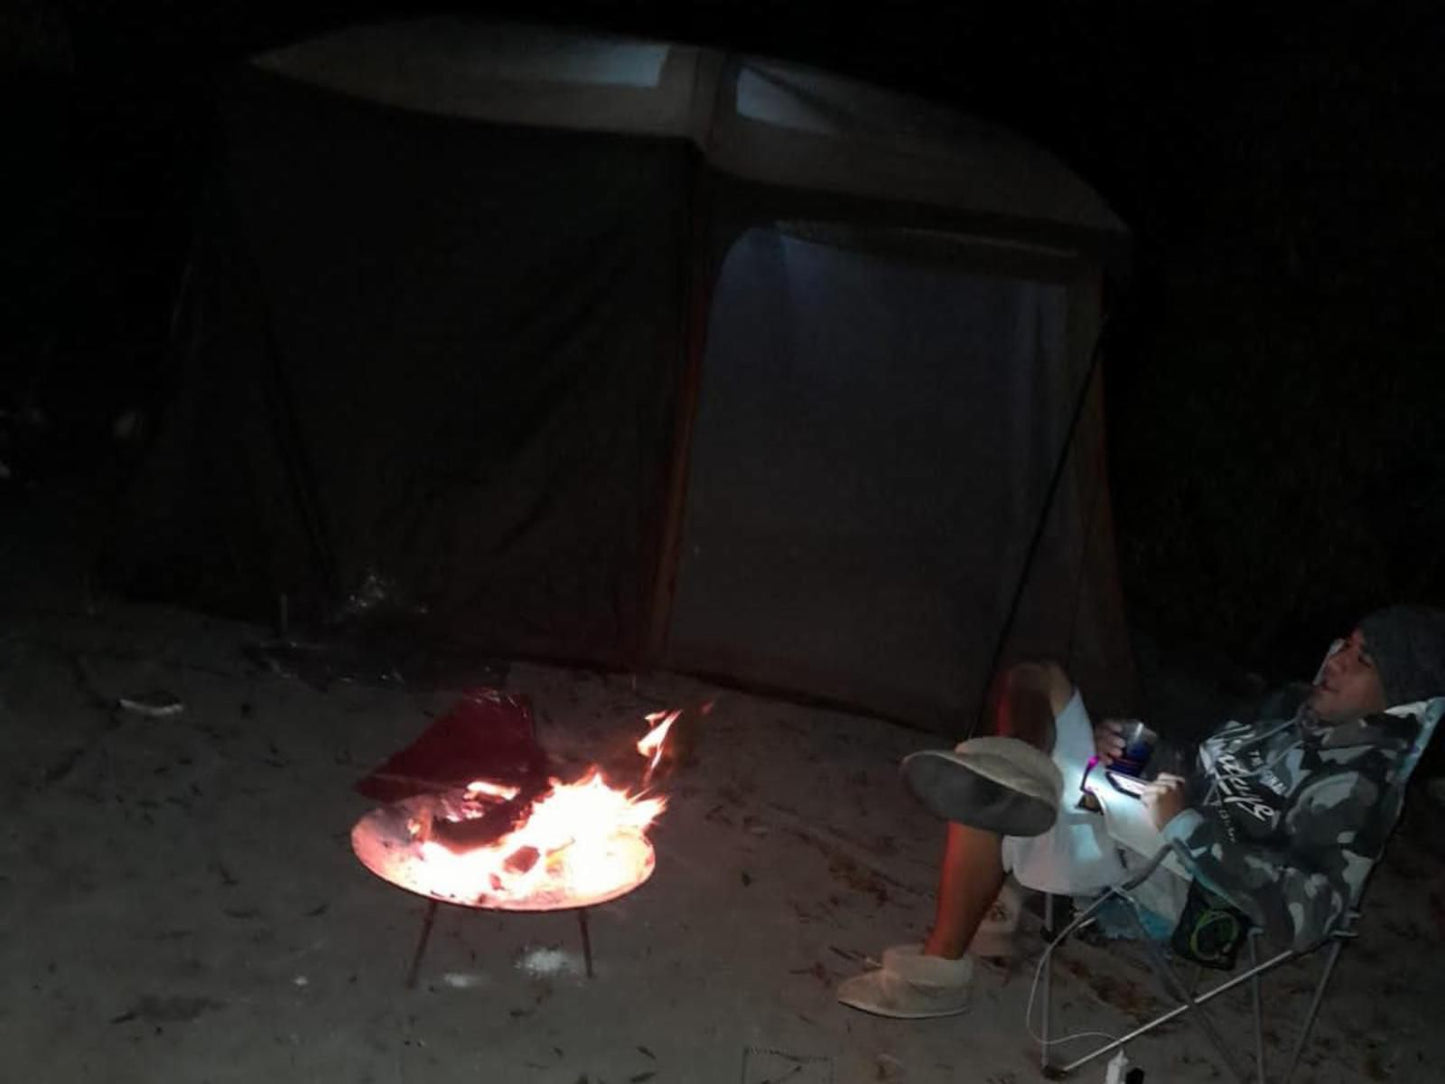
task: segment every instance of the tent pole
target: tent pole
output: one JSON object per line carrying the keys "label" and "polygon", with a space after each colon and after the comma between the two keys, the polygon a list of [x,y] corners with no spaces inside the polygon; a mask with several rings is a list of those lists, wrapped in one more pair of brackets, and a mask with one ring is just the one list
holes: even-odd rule
{"label": "tent pole", "polygon": [[700,396],[703,356],[710,299],[708,280],[708,232],[701,208],[703,203],[701,176],[693,184],[688,261],[686,276],[682,337],[684,361],[676,395],[673,440],[664,500],[664,513],[642,660],[647,665],[659,665],[666,646],[681,554],[682,532],[693,434]]}
{"label": "tent pole", "polygon": [[1048,518],[1061,484],[1080,421],[1097,373],[1101,367],[1103,338],[1109,320],[1106,313],[1095,338],[1087,368],[1072,413],[1032,535],[1025,559],[1014,586],[1008,611],[999,632],[986,673],[985,687],[967,736],[974,737],[983,725],[988,703],[987,691],[999,666],[1004,649],[1015,622],[1022,595],[1040,548]]}

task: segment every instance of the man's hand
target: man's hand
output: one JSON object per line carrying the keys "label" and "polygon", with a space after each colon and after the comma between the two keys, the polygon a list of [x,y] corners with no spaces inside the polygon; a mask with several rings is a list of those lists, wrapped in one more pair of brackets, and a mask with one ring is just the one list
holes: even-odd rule
{"label": "man's hand", "polygon": [[1187,807],[1185,796],[1185,781],[1181,776],[1161,772],[1157,779],[1144,787],[1141,797],[1157,829],[1162,830],[1171,819]]}
{"label": "man's hand", "polygon": [[1124,752],[1123,724],[1115,720],[1105,720],[1094,728],[1096,751],[1103,765],[1107,767]]}

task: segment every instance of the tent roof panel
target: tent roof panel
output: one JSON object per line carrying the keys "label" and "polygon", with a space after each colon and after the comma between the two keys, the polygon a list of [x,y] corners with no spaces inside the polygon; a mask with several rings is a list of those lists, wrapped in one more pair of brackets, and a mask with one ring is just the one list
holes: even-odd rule
{"label": "tent roof panel", "polygon": [[681,45],[441,17],[351,28],[289,46],[255,58],[261,67],[347,94],[413,110],[501,123],[691,139],[715,167],[748,180],[888,200],[903,200],[995,216],[1050,222],[1103,233],[1123,233],[1125,228],[1098,194],[1056,158],[1012,132],[936,103],[805,67]]}
{"label": "tent roof panel", "polygon": [[416,111],[490,122],[629,134],[688,136],[697,49],[669,44],[587,37],[555,31],[482,24],[447,17],[356,27],[278,49],[255,58],[257,66],[348,95]]}

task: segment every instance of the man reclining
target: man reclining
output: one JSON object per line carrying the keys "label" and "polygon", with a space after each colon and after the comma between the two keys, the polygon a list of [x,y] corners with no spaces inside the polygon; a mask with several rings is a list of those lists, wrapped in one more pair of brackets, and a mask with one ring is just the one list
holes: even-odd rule
{"label": "man reclining", "polygon": [[[1365,617],[1347,639],[1333,646],[1315,681],[1275,698],[1280,708],[1253,722],[1228,721],[1179,763],[1183,772],[1161,774],[1143,789],[1142,818],[1161,846],[1172,844],[1200,890],[1226,898],[1272,937],[1303,951],[1324,939],[1349,906],[1383,843],[1397,811],[1383,802],[1395,771],[1418,735],[1423,702],[1445,692],[1445,611],[1397,605]],[[972,967],[968,952],[991,955],[978,933],[1011,871],[1044,870],[1024,879],[1062,893],[1088,893],[1120,880],[1142,859],[1110,838],[1098,813],[1075,807],[1091,753],[1107,766],[1124,751],[1118,723],[1092,728],[1078,692],[1062,669],[1052,664],[1023,664],[1005,674],[994,699],[993,735],[964,742],[955,750],[917,753],[904,760],[905,783],[927,808],[949,821],[932,930],[923,944],[886,950],[882,968],[844,981],[837,992],[841,1003],[881,1015],[911,1018],[947,1015],[967,1009]],[[1148,901],[1168,925],[1179,919],[1190,885],[1176,876],[1161,874],[1174,884]]]}

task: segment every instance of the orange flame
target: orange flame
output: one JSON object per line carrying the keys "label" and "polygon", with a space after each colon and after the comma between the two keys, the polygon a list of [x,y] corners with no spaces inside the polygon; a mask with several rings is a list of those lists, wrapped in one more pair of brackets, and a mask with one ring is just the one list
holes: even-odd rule
{"label": "orange flame", "polygon": [[467,798],[476,800],[485,797],[495,798],[503,801],[508,801],[515,797],[520,789],[516,786],[503,784],[488,780],[475,780],[468,784],[465,790]]}
{"label": "orange flame", "polygon": [[[387,821],[380,810],[361,820],[353,833],[353,845],[362,861],[380,876],[426,895],[464,904],[523,910],[584,906],[620,895],[646,880],[653,870],[654,853],[645,830],[667,806],[664,797],[643,798],[608,784],[596,765],[574,783],[550,779],[548,790],[530,806],[525,821],[491,844],[457,851],[430,838],[435,817],[479,817],[518,796],[519,787],[487,779],[475,780],[451,796],[422,796],[407,800],[403,846],[397,847],[385,839]],[[646,715],[650,728],[635,748],[650,761],[643,780],[644,788],[658,764],[671,727],[683,713],[681,709]]]}
{"label": "orange flame", "polygon": [[636,748],[641,755],[651,757],[647,771],[649,776],[657,766],[660,760],[664,741],[671,726],[682,713],[682,708],[668,712],[657,712],[646,715],[645,720],[652,725],[647,734],[637,742]]}
{"label": "orange flame", "polygon": [[[552,779],[552,789],[534,804],[525,823],[490,845],[458,853],[429,840],[420,844],[429,892],[458,899],[484,899],[493,905],[529,901],[565,902],[601,896],[646,878],[652,852],[644,831],[665,808],[665,798],[640,799],[609,785],[595,767],[575,783],[565,784]],[[479,780],[468,787],[469,791],[514,789]]]}

